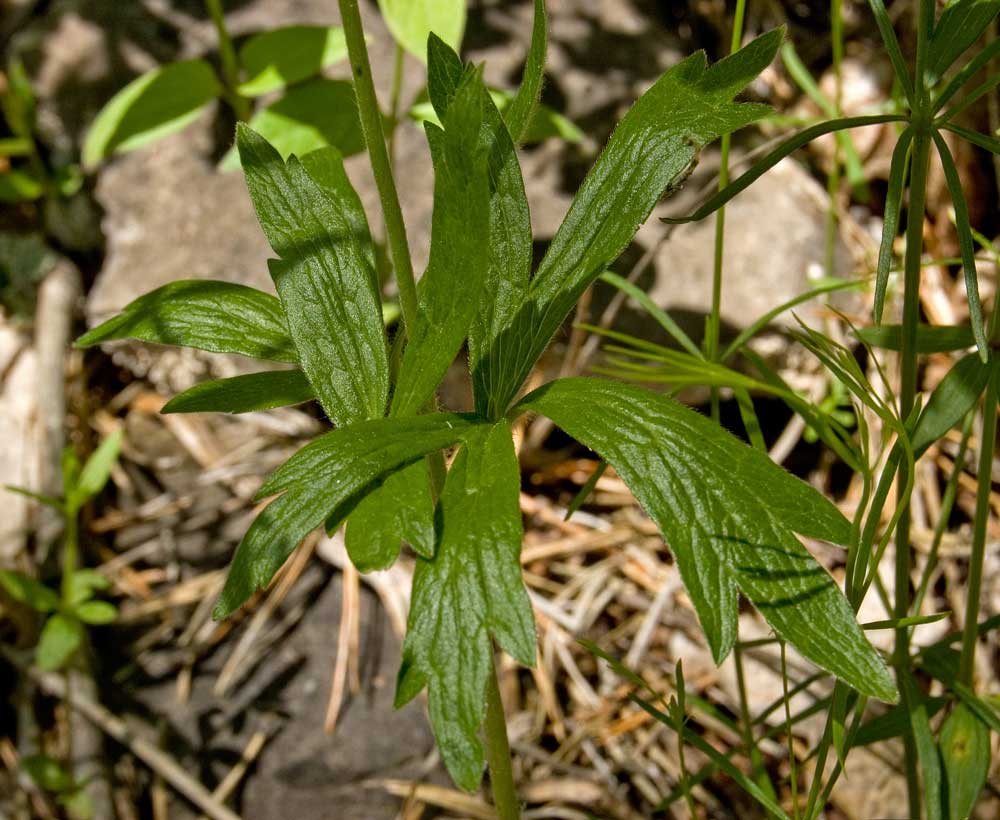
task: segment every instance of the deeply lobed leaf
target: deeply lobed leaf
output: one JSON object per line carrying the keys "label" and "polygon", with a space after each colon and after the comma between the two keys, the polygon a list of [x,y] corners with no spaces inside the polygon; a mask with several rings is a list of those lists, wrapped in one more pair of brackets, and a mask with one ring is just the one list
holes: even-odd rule
{"label": "deeply lobed leaf", "polygon": [[895,699],[895,686],[882,660],[864,637],[847,600],[824,569],[816,563],[793,533],[844,543],[850,539],[850,524],[825,497],[699,414],[663,396],[623,384],[595,379],[560,379],[533,392],[520,402],[517,409],[538,411],[614,466],[660,529],[671,548],[716,660],[724,659],[735,639],[737,589],[742,589],[775,630],[804,655],[860,691],[887,700]]}
{"label": "deeply lobed leaf", "polygon": [[283,306],[301,367],[329,418],[338,426],[383,415],[388,393],[388,360],[374,265],[374,254],[364,210],[346,175],[340,155],[334,148],[313,152],[301,161],[293,157],[286,163],[272,145],[242,123],[237,130],[237,143],[249,190],[262,228],[280,259],[270,261],[269,268]]}
{"label": "deeply lobed leaf", "polygon": [[493,674],[493,638],[520,663],[531,667],[535,659],[535,628],[531,606],[522,578],[519,558],[523,533],[519,503],[519,468],[508,423],[480,426],[468,435],[447,476],[439,507],[438,545],[433,560],[419,559],[414,577],[411,605],[396,698],[397,707],[411,700],[426,684],[428,688],[430,720],[445,764],[457,784],[471,792],[480,784],[485,757],[478,733],[484,717],[487,676]]}
{"label": "deeply lobed leaf", "polygon": [[487,343],[487,350],[473,377],[489,386],[488,415],[502,415],[550,339],[586,288],[620,255],[664,192],[682,183],[702,148],[721,134],[734,131],[765,115],[769,109],[763,105],[733,103],[733,98],[773,60],[784,34],[780,28],[754,40],[741,50],[708,68],[703,52],[691,56],[669,70],[639,100],[621,122],[585,180],[541,264],[516,315]]}
{"label": "deeply lobed leaf", "polygon": [[411,330],[393,397],[391,411],[396,417],[416,413],[427,403],[463,344],[483,296],[483,288],[489,263],[490,199],[486,157],[480,147],[483,113],[488,97],[478,72],[473,70],[465,73],[444,117],[445,131],[429,124],[425,125],[435,171],[434,204],[429,265],[420,285],[420,302],[415,326]]}
{"label": "deeply lobed leaf", "polygon": [[432,414],[408,419],[373,419],[331,431],[303,448],[271,475],[259,493],[259,497],[283,493],[259,514],[239,545],[222,592],[213,613],[217,619],[225,618],[245,602],[257,589],[265,587],[290,554],[309,532],[330,518],[334,526],[339,525],[374,484],[392,471],[416,461],[425,455],[456,443],[475,426],[475,419],[457,414]]}
{"label": "deeply lobed leaf", "polygon": [[[489,263],[477,313],[473,319],[468,333],[469,363],[473,376],[473,389],[477,411],[486,414],[492,387],[483,379],[487,374],[480,364],[491,342],[513,318],[523,302],[530,278],[532,257],[532,237],[529,210],[520,168],[513,142],[492,99],[483,99],[483,117],[478,146],[488,158],[489,184]],[[434,108],[440,119],[445,117],[462,80],[463,70],[460,58],[442,41],[432,35],[428,45],[428,88]]]}

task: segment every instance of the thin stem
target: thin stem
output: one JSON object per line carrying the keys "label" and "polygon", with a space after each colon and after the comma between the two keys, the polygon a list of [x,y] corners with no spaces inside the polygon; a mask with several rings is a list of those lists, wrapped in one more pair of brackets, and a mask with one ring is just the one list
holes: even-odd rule
{"label": "thin stem", "polygon": [[499,689],[497,672],[494,666],[488,676],[486,696],[487,709],[484,727],[486,753],[495,808],[498,820],[517,820],[520,816],[520,808],[514,785],[509,744],[506,727],[505,713]]}
{"label": "thin stem", "polygon": [[[834,139],[834,153],[827,182],[827,187],[829,202],[825,232],[824,265],[827,277],[832,278],[834,274],[836,241],[841,183],[842,144],[840,139]],[[831,38],[833,58],[833,69],[835,81],[834,110],[837,117],[842,117],[842,69],[843,43],[842,0],[831,0]]]}
{"label": "thin stem", "polygon": [[233,43],[225,23],[222,0],[205,0],[205,4],[213,22],[218,37],[221,63],[226,89],[226,99],[233,108],[239,119],[244,120],[248,118],[251,108],[251,101],[239,94],[236,89],[239,84],[239,65]]}
{"label": "thin stem", "polygon": [[72,597],[73,587],[72,579],[77,570],[79,548],[78,543],[78,528],[77,511],[70,505],[65,514],[63,551],[62,556],[62,565],[61,590],[63,602],[68,605]]}
{"label": "thin stem", "polygon": [[[717,361],[719,356],[719,342],[721,318],[721,302],[723,271],[725,223],[725,206],[716,212],[711,313],[706,324],[705,353],[708,361]],[[746,0],[737,0],[730,46],[730,54],[738,50],[742,39],[746,4]],[[729,183],[729,159],[731,143],[731,137],[728,133],[722,136],[720,149],[721,153],[718,189],[723,190]],[[711,400],[711,417],[718,422],[720,413],[718,388],[712,387],[710,392]]]}
{"label": "thin stem", "polygon": [[[919,293],[928,164],[931,138],[923,129],[917,131],[912,148],[910,198],[907,221],[904,269],[905,284],[902,323],[902,347],[900,359],[900,419],[908,419],[915,403],[917,387],[917,334],[919,318]],[[895,592],[894,616],[905,619],[910,609],[911,558],[910,553],[910,514],[907,508],[900,518],[896,529]],[[912,706],[907,693],[911,689],[902,682],[911,675],[909,629],[904,627],[896,629],[894,660],[902,707],[908,714]],[[910,816],[919,817],[921,800],[915,742],[911,730],[903,733]],[[906,491],[908,466],[903,460],[900,467],[900,506],[907,505]],[[917,98],[921,99],[922,76],[917,74]],[[922,12],[919,19],[924,20]]]}
{"label": "thin stem", "polygon": [[980,442],[976,509],[974,518],[972,550],[967,583],[967,602],[963,629],[962,648],[958,678],[961,683],[971,687],[973,679],[983,568],[992,483],[992,464],[996,440],[998,368],[992,365],[985,396]]}
{"label": "thin stem", "polygon": [[743,743],[746,748],[751,765],[751,778],[768,794],[774,797],[774,788],[764,767],[762,757],[754,734],[753,723],[749,707],[749,702],[743,658],[743,648],[738,642],[734,648],[734,657],[739,695],[740,717],[740,726],[743,736]]}
{"label": "thin stem", "polygon": [[402,87],[402,76],[405,52],[402,46],[397,43],[395,47],[392,83],[390,94],[390,109],[388,119],[388,132],[387,139],[390,164],[395,166],[396,135],[399,122],[399,111]]}
{"label": "thin stem", "polygon": [[787,744],[789,759],[789,778],[794,820],[799,820],[798,774],[796,765],[796,761],[788,684],[788,679],[786,653],[786,645],[784,641],[780,641],[780,656],[783,691],[783,698],[786,722]]}
{"label": "thin stem", "polygon": [[352,70],[362,129],[382,207],[388,244],[398,286],[404,330],[411,331],[416,320],[417,310],[416,286],[403,217],[382,127],[382,117],[373,83],[370,63],[357,0],[338,0]]}

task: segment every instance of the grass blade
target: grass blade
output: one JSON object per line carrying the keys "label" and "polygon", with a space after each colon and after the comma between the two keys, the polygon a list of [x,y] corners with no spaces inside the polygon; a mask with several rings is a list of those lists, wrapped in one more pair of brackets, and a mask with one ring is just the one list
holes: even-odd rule
{"label": "grass blade", "polygon": [[893,245],[898,232],[900,215],[909,161],[909,151],[913,138],[913,131],[907,127],[899,137],[892,156],[884,215],[884,220],[876,273],[876,281],[873,313],[876,324],[880,324],[883,314],[889,275],[893,260]]}

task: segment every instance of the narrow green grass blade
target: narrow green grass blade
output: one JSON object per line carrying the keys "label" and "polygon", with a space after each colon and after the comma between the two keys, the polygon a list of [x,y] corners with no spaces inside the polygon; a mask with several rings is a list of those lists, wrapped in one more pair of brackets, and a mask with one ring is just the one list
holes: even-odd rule
{"label": "narrow green grass blade", "polygon": [[883,314],[890,270],[894,259],[893,246],[899,227],[899,222],[909,163],[909,151],[913,138],[913,131],[908,128],[899,136],[892,155],[884,215],[882,234],[877,265],[873,315],[877,325],[881,323]]}
{"label": "narrow green grass blade", "polygon": [[993,138],[951,123],[945,123],[944,128],[956,134],[969,142],[994,154],[1000,154],[1000,139]]}
{"label": "narrow green grass blade", "polygon": [[567,509],[564,521],[568,521],[572,518],[573,514],[579,510],[593,491],[600,479],[606,471],[608,466],[607,462],[602,459],[592,473],[585,483],[574,497]]}
{"label": "narrow green grass blade", "polygon": [[610,271],[601,275],[600,279],[622,291],[639,303],[660,326],[676,341],[686,350],[696,357],[703,358],[700,349],[669,315],[667,312],[658,307],[644,291],[629,281]]}
{"label": "narrow green grass blade", "polygon": [[932,108],[935,113],[940,111],[969,80],[985,66],[986,66],[995,55],[1000,54],[1000,38],[991,42],[979,52],[950,80],[948,84],[935,99]]}
{"label": "narrow green grass blade", "polygon": [[667,217],[660,220],[668,224],[681,224],[700,220],[713,213],[726,204],[786,157],[818,137],[830,133],[847,129],[872,125],[906,121],[903,116],[891,114],[841,118],[821,123],[806,129],[794,135],[760,160],[728,186],[711,197],[691,215],[677,217]]}
{"label": "narrow green grass blade", "polygon": [[955,212],[955,219],[963,265],[971,325],[982,360],[987,361],[989,350],[979,292],[974,240],[971,233],[968,207],[957,168],[950,150],[941,134],[936,131],[932,135],[942,163]]}
{"label": "narrow green grass blade", "polygon": [[[939,326],[920,324],[917,331],[917,352],[921,354],[948,352],[967,349],[976,342],[970,326]],[[866,345],[899,352],[902,345],[902,327],[898,324],[878,326],[854,330],[853,334]]]}

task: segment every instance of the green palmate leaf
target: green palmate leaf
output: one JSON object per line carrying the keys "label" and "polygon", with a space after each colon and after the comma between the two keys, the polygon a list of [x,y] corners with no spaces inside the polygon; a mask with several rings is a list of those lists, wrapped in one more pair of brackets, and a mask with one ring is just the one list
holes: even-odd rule
{"label": "green palmate leaf", "polygon": [[826,571],[814,561],[793,533],[847,544],[851,526],[835,507],[820,494],[702,416],[672,400],[638,388],[598,379],[563,379],[536,390],[519,403],[518,409],[538,411],[610,462],[660,529],[670,546],[717,662],[726,657],[735,637],[738,589],[742,589],[779,635],[820,666],[827,669],[860,692],[888,700],[895,699],[895,687],[882,660],[866,640],[848,602]]}
{"label": "green palmate leaf", "polygon": [[435,171],[434,205],[430,257],[427,270],[420,284],[420,301],[417,320],[410,333],[392,403],[392,415],[403,416],[417,412],[430,398],[464,341],[482,300],[489,259],[490,199],[486,157],[479,147],[486,93],[478,72],[470,71],[457,90],[444,117],[445,131],[427,124],[426,129]]}
{"label": "green palmate leaf", "polygon": [[[523,302],[531,273],[532,237],[529,210],[520,169],[513,143],[497,109],[489,99],[483,102],[483,122],[478,145],[488,158],[489,182],[489,264],[477,313],[470,326],[468,335],[470,367],[474,375],[473,388],[477,411],[486,413],[491,386],[482,378],[487,374],[479,365],[490,343],[511,320]],[[462,80],[463,70],[459,56],[438,38],[431,36],[428,46],[429,93],[438,116],[444,118]]]}
{"label": "green palmate leaf", "polygon": [[907,127],[898,139],[892,155],[881,240],[876,272],[876,281],[873,313],[876,323],[880,323],[882,318],[890,271],[894,257],[893,247],[898,230],[909,160],[909,149],[913,139],[913,132]]}
{"label": "green palmate leaf", "polygon": [[785,31],[780,29],[760,37],[741,50],[708,68],[703,52],[689,57],[663,75],[626,115],[585,180],[530,285],[523,305],[501,332],[491,339],[481,363],[474,371],[474,378],[489,386],[488,414],[503,414],[550,339],[586,288],[620,255],[666,189],[681,184],[697,159],[699,150],[721,134],[731,132],[765,115],[767,106],[733,103],[733,98],[773,59]]}
{"label": "green palmate leaf", "polygon": [[388,393],[388,360],[374,265],[374,254],[364,210],[345,173],[340,155],[333,149],[314,152],[301,161],[293,157],[286,163],[266,140],[241,123],[237,132],[237,142],[250,194],[265,234],[280,259],[270,261],[269,268],[284,308],[301,367],[331,421],[339,425],[383,415]]}
{"label": "green palmate leaf", "polygon": [[110,585],[109,580],[96,570],[88,569],[81,569],[72,574],[69,585],[69,598],[67,603],[72,606],[79,605],[93,597],[93,592],[107,589]]}
{"label": "green palmate leaf", "polygon": [[509,425],[502,421],[469,434],[447,477],[439,507],[440,525],[436,554],[432,560],[419,559],[414,577],[412,599],[396,697],[397,707],[411,700],[426,684],[428,688],[430,720],[445,763],[456,784],[470,791],[478,787],[484,764],[484,752],[477,733],[485,715],[486,678],[493,673],[493,639],[523,665],[535,664],[535,630],[531,606],[522,580],[519,557],[523,532],[519,504],[519,470]]}
{"label": "green palmate leaf", "polygon": [[[303,157],[310,152],[329,146],[336,148],[345,156],[351,156],[365,149],[356,100],[351,82],[318,78],[289,89],[282,97],[256,113],[249,122],[249,127],[267,140],[286,160],[292,155]],[[232,170],[240,167],[239,155],[235,146],[220,162],[221,170]]]}
{"label": "green palmate leaf", "polygon": [[205,382],[188,389],[171,400],[161,409],[163,413],[220,412],[241,413],[264,410],[307,402],[315,398],[315,391],[300,369],[266,371]]}
{"label": "green palmate leaf", "polygon": [[933,84],[986,30],[993,19],[1000,11],[1000,0],[951,0],[945,8],[935,27],[929,44],[926,67],[927,80]]}
{"label": "green palmate leaf", "polygon": [[945,140],[938,131],[933,131],[933,137],[943,168],[955,211],[955,221],[963,263],[971,326],[979,348],[980,356],[985,363],[988,355],[988,346],[979,293],[974,243],[970,227],[968,208],[959,175],[953,158]]}
{"label": "green palmate leaf", "polygon": [[432,32],[457,51],[463,36],[466,19],[466,0],[378,0],[378,4],[387,25],[396,42],[423,62],[427,59],[427,44],[429,36]]}
{"label": "green palmate leaf", "polygon": [[536,110],[543,83],[547,46],[547,23],[545,0],[535,0],[534,19],[532,37],[520,87],[505,115],[507,126],[512,139],[516,143],[524,141]]}
{"label": "green palmate leaf", "polygon": [[111,471],[118,459],[123,435],[123,431],[119,428],[106,437],[85,462],[74,487],[67,487],[65,490],[71,507],[79,507],[102,491],[110,476]]}
{"label": "green palmate leaf", "polygon": [[35,579],[21,573],[8,570],[0,570],[0,585],[14,599],[29,606],[39,612],[51,612],[58,608],[60,601],[59,595],[54,591]]}
{"label": "green palmate leaf", "polygon": [[274,296],[248,287],[219,281],[184,280],[166,285],[140,297],[125,307],[122,312],[80,337],[76,343],[76,347],[88,347],[110,341],[131,338],[153,343],[192,347],[217,353],[235,353],[259,359],[296,363],[297,356],[288,332],[281,304]]}
{"label": "green palmate leaf", "polygon": [[373,419],[331,431],[303,448],[273,474],[261,489],[259,497],[284,493],[260,513],[238,547],[224,589],[214,610],[215,618],[225,618],[245,602],[257,589],[266,586],[288,556],[309,532],[327,519],[339,524],[376,482],[395,470],[417,461],[425,455],[456,443],[474,427],[475,420],[459,414],[432,414],[406,419]]}
{"label": "green palmate leaf", "polygon": [[117,608],[112,604],[105,601],[91,600],[83,603],[75,608],[74,613],[79,620],[86,624],[95,625],[103,625],[111,623],[117,618]]}
{"label": "green palmate leaf", "polygon": [[240,95],[256,97],[312,77],[328,66],[347,58],[347,48],[343,29],[339,27],[305,26],[289,26],[254,35],[239,50],[239,61],[249,79],[238,86],[236,90]]}
{"label": "green palmate leaf", "polygon": [[[917,330],[917,352],[923,354],[958,351],[971,347],[975,342],[971,326],[936,326],[921,324]],[[902,344],[902,325],[895,324],[854,330],[854,335],[867,345],[900,352]]]}
{"label": "green palmate leaf", "polygon": [[430,558],[434,553],[434,505],[430,490],[426,462],[419,461],[387,477],[383,483],[360,502],[350,516],[345,532],[345,542],[348,555],[360,572],[385,569],[394,563],[399,553],[401,539],[409,543],[419,555]]}
{"label": "green palmate leaf", "polygon": [[49,616],[42,629],[36,649],[36,663],[44,671],[54,671],[63,667],[80,647],[84,639],[84,628],[80,621],[73,617],[59,613]]}
{"label": "green palmate leaf", "polygon": [[959,703],[944,722],[940,732],[940,746],[947,784],[947,815],[950,820],[964,820],[969,817],[986,781],[990,763],[990,731],[971,711],[964,703]]}
{"label": "green palmate leaf", "polygon": [[140,76],[116,94],[100,111],[85,139],[82,153],[83,163],[91,168],[111,153],[132,150],[184,127],[194,120],[206,105],[222,93],[222,88],[211,66],[205,60],[191,60],[167,64]]}
{"label": "green palmate leaf", "polygon": [[921,412],[911,434],[911,444],[916,458],[930,446],[945,436],[948,431],[962,420],[966,414],[977,402],[985,389],[988,382],[991,368],[998,366],[998,359],[993,359],[989,364],[983,364],[976,353],[969,353],[953,366],[931,394]]}

